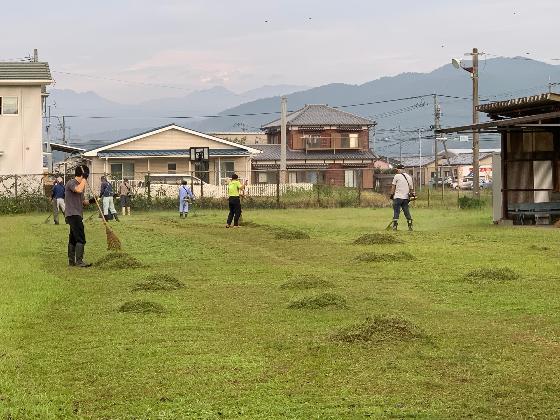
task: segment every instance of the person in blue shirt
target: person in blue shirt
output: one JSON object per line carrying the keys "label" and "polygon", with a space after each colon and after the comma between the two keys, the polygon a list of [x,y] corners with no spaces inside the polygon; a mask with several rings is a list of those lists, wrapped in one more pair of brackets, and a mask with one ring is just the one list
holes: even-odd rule
{"label": "person in blue shirt", "polygon": [[62,178],[58,177],[53,185],[52,193],[51,195],[51,199],[53,207],[53,214],[54,224],[57,225],[59,224],[59,210],[62,211],[63,215],[65,214],[65,187]]}
{"label": "person in blue shirt", "polygon": [[106,220],[113,218],[118,221],[119,221],[117,213],[114,204],[113,191],[111,183],[108,180],[106,176],[102,176],[101,179],[100,196],[102,199],[103,214]]}
{"label": "person in blue shirt", "polygon": [[189,203],[195,199],[195,197],[191,189],[190,189],[186,180],[183,180],[179,189],[179,208],[180,218],[185,218],[188,216],[189,208]]}

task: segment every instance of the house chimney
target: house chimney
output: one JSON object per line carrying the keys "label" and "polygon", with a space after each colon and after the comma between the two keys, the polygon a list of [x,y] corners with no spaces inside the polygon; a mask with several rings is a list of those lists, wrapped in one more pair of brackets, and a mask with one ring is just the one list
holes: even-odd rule
{"label": "house chimney", "polygon": [[38,62],[38,50],[35,48],[33,52],[33,62]]}

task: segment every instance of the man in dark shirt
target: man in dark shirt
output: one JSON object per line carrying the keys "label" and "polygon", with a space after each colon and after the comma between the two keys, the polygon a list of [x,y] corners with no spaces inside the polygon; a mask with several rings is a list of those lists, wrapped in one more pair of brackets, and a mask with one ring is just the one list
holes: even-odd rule
{"label": "man in dark shirt", "polygon": [[52,191],[51,198],[52,198],[54,222],[57,226],[59,223],[59,219],[58,217],[59,213],[59,209],[64,215],[65,211],[65,204],[64,200],[65,192],[65,186],[63,185],[62,178],[58,177],[55,181]]}
{"label": "man in dark shirt", "polygon": [[86,267],[92,266],[83,260],[85,244],[86,244],[85,231],[83,221],[83,209],[89,202],[84,199],[84,193],[87,184],[86,181],[89,174],[89,168],[83,164],[75,168],[75,178],[68,181],[65,187],[65,192],[66,222],[70,227],[68,250],[69,266]]}

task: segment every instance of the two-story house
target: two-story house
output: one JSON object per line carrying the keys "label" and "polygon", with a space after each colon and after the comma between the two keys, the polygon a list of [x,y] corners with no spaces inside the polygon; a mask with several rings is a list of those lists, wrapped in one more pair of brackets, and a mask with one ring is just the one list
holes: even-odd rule
{"label": "two-story house", "polygon": [[[374,188],[374,167],[384,168],[389,166],[382,161],[369,149],[369,129],[377,123],[373,121],[326,105],[307,105],[302,108],[287,115],[287,166],[289,183],[316,183],[341,186],[355,187],[361,184],[362,188]],[[267,144],[251,146],[264,152],[252,158],[253,183],[269,183],[276,182],[280,161],[280,120],[276,120],[261,127],[267,134]]]}
{"label": "two-story house", "polygon": [[44,88],[52,82],[48,62],[0,62],[0,175],[15,175],[32,174],[39,175],[43,173],[42,115],[46,94]]}

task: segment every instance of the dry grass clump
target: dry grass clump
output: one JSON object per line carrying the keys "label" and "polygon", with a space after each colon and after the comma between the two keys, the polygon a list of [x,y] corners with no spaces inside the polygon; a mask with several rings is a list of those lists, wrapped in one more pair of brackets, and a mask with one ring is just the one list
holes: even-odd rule
{"label": "dry grass clump", "polygon": [[424,338],[425,334],[415,325],[409,321],[399,317],[387,316],[376,316],[372,318],[368,318],[363,322],[343,328],[338,332],[332,336],[332,340],[348,343],[380,343],[385,342],[408,341],[416,339]]}
{"label": "dry grass clump", "polygon": [[154,302],[141,300],[132,301],[126,302],[119,307],[119,312],[126,313],[135,313],[140,314],[157,313],[159,314],[165,312],[164,307],[160,304]]}
{"label": "dry grass clump", "polygon": [[411,253],[404,251],[400,251],[396,253],[373,253],[369,252],[358,255],[355,259],[361,262],[389,262],[400,261],[415,260],[415,257]]}
{"label": "dry grass clump", "polygon": [[506,267],[502,268],[480,268],[470,271],[464,276],[464,280],[476,282],[495,281],[497,282],[502,281],[506,281],[515,280],[521,277],[519,274],[509,268]]}
{"label": "dry grass clump", "polygon": [[325,293],[317,295],[305,297],[294,301],[289,304],[287,308],[294,309],[319,309],[328,307],[337,308],[347,308],[346,301],[342,296],[336,294],[330,293]]}
{"label": "dry grass clump", "polygon": [[534,244],[529,247],[530,250],[543,251],[547,251],[551,250],[551,248],[547,246],[536,245]]}
{"label": "dry grass clump", "polygon": [[122,252],[111,252],[107,254],[96,263],[96,266],[99,267],[109,269],[120,269],[135,268],[139,268],[143,266],[137,259],[126,253]]}
{"label": "dry grass clump", "polygon": [[297,277],[292,278],[280,286],[281,289],[289,289],[304,290],[316,288],[329,288],[334,285],[330,282],[320,278],[312,274],[308,274]]}
{"label": "dry grass clump", "polygon": [[306,232],[298,230],[280,229],[276,231],[275,235],[275,239],[298,240],[306,239],[310,239],[310,236]]}
{"label": "dry grass clump", "polygon": [[184,287],[185,285],[174,277],[166,274],[151,274],[142,282],[137,283],[132,290],[133,292],[138,291],[171,291],[180,289]]}
{"label": "dry grass clump", "polygon": [[372,233],[368,234],[365,234],[354,240],[353,244],[364,245],[389,244],[401,244],[404,242],[393,235],[381,233]]}

